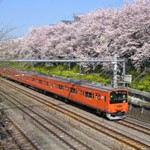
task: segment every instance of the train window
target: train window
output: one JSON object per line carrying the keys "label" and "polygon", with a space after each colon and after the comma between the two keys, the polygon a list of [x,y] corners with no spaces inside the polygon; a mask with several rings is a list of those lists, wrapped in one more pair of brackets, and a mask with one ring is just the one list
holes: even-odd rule
{"label": "train window", "polygon": [[104,96],[104,100],[106,103],[106,96]]}
{"label": "train window", "polygon": [[35,78],[32,78],[32,81],[35,81]]}
{"label": "train window", "polygon": [[127,92],[125,91],[112,91],[110,94],[110,104],[116,103],[120,103],[127,102]]}
{"label": "train window", "polygon": [[65,90],[68,91],[70,89],[66,86],[65,85]]}
{"label": "train window", "polygon": [[85,97],[89,98],[93,98],[93,94],[90,92],[85,92]]}
{"label": "train window", "polygon": [[83,91],[79,89],[78,92],[80,95],[83,95],[84,92]]}
{"label": "train window", "polygon": [[100,94],[96,94],[96,99],[98,100],[102,99],[101,98]]}
{"label": "train window", "polygon": [[29,80],[29,77],[26,77],[26,80]]}
{"label": "train window", "polygon": [[74,88],[70,88],[70,92],[72,93],[76,93],[76,89]]}
{"label": "train window", "polygon": [[48,81],[46,81],[46,85],[48,86]]}
{"label": "train window", "polygon": [[39,83],[42,84],[42,80],[39,80]]}
{"label": "train window", "polygon": [[52,88],[53,87],[53,83],[50,83],[50,87]]}
{"label": "train window", "polygon": [[53,84],[53,87],[57,87],[57,85],[55,84]]}
{"label": "train window", "polygon": [[62,85],[58,85],[58,89],[62,90],[63,88],[63,86]]}
{"label": "train window", "polygon": [[17,77],[18,79],[21,78],[19,75]]}

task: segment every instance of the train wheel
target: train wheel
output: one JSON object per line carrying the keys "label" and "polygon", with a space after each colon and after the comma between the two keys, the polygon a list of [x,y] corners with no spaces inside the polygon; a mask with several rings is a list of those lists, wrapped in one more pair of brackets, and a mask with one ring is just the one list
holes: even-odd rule
{"label": "train wheel", "polygon": [[64,99],[65,103],[67,103],[68,105],[69,101],[68,99]]}

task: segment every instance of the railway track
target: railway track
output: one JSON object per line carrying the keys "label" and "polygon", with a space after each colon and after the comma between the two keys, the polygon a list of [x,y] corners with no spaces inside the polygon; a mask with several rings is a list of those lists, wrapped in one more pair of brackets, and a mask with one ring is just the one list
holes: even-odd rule
{"label": "railway track", "polygon": [[[32,93],[25,91],[17,87],[15,87],[7,83],[4,84],[16,89],[17,91],[22,93],[37,101],[62,113],[72,118],[73,119],[78,121],[97,131],[106,135],[110,137],[111,137],[119,142],[120,142],[131,148],[139,150],[146,149],[150,149],[150,146],[132,138],[120,133],[102,125],[99,123],[93,121],[75,113],[52,103],[42,98],[37,96],[38,95],[33,95]],[[148,127],[148,132],[141,126],[139,124],[138,128],[134,129],[140,132],[144,132],[149,135],[149,133],[150,129]],[[127,122],[128,121],[125,121],[126,123],[122,123],[125,122],[123,121],[118,122],[121,124],[129,127],[133,129],[134,124],[133,124],[128,122],[129,125],[127,125]],[[4,82],[3,80],[2,82]],[[131,125],[132,124],[132,128]]]}
{"label": "railway track", "polygon": [[149,136],[150,136],[150,128],[146,127],[142,125],[140,125],[136,123],[130,121],[126,119],[122,120],[121,120],[117,122],[119,124],[127,127],[135,130],[143,133]]}
{"label": "railway track", "polygon": [[[12,141],[12,144],[13,142],[16,146],[14,147],[19,150],[42,150],[42,148],[35,142],[30,139],[11,119],[7,116],[5,116],[5,121],[4,126],[8,136],[9,136]],[[9,145],[10,142],[8,143],[2,147],[4,148],[2,149],[6,149],[8,148],[7,145]]]}
{"label": "railway track", "polygon": [[[15,98],[11,95],[7,95],[7,96],[1,93],[1,95],[11,102],[16,107],[18,108],[33,120],[49,132],[53,135],[58,139],[64,143],[68,148],[68,149],[77,150],[88,150],[86,149],[91,150],[93,149],[86,144],[76,138],[70,134],[68,133],[63,129],[59,127],[55,124],[49,120],[45,118],[37,112],[34,110],[30,108],[26,105],[22,103],[22,102]],[[19,104],[20,106],[17,105]],[[11,101],[10,99],[11,97]]]}

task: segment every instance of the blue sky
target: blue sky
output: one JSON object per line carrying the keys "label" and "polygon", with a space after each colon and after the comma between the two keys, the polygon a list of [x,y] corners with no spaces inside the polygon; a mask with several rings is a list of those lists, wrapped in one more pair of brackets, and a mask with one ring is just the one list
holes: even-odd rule
{"label": "blue sky", "polygon": [[51,24],[55,24],[61,21],[62,20],[73,20],[73,15],[76,14],[85,14],[92,11],[96,11],[97,9],[104,8],[120,8],[122,7],[125,0],[0,0],[0,27],[8,25],[8,26],[16,28],[15,29],[15,34],[19,36],[23,35],[27,33],[30,27],[35,27],[47,25]]}

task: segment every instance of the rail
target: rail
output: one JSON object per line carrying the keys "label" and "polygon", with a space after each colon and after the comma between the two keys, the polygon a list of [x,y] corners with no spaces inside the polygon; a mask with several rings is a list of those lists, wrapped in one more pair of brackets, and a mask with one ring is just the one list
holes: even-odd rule
{"label": "rail", "polygon": [[133,148],[141,150],[141,149],[150,148],[150,146],[147,145],[141,142],[127,136],[116,131],[102,125],[101,124],[86,118],[80,115],[66,109],[52,103],[51,103],[48,101],[42,98],[37,96],[38,95],[31,94],[30,92],[22,91],[24,90],[19,90],[19,87],[18,90],[19,91],[30,97],[34,100],[38,101],[43,104],[56,110],[59,112],[60,112],[68,116],[73,119],[78,121],[96,130],[97,131],[102,133],[113,138],[114,139],[123,143],[126,145],[127,145]]}

